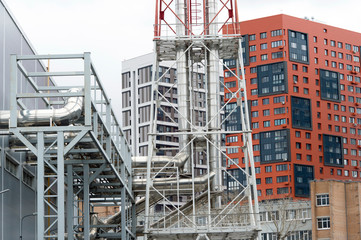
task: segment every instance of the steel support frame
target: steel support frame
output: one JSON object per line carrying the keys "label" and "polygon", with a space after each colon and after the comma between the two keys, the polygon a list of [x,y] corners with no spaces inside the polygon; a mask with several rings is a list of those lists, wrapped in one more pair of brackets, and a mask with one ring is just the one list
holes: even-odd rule
{"label": "steel support frame", "polygon": [[[219,231],[225,234],[237,234],[249,232],[249,236],[257,236],[260,229],[258,203],[250,125],[248,117],[248,111],[244,70],[241,46],[241,35],[232,17],[233,33],[227,36],[218,35],[218,30],[216,26],[211,24],[217,17],[220,11],[216,10],[215,0],[209,1],[202,1],[208,3],[209,24],[205,24],[205,30],[201,33],[204,37],[195,36],[191,30],[191,26],[186,23],[186,17],[183,11],[191,1],[180,0],[176,2],[176,11],[171,13],[176,14],[176,28],[172,29],[174,36],[162,36],[163,29],[160,24],[163,20],[166,24],[162,27],[171,28],[171,24],[164,19],[164,10],[170,10],[170,3],[160,0],[157,4],[156,12],[155,41],[154,45],[155,53],[152,74],[151,124],[149,137],[145,217],[145,237],[162,237],[166,238],[172,234],[179,236],[189,234],[195,234],[199,238],[210,238]],[[225,154],[220,145],[220,133],[231,134],[236,132],[229,132],[221,130],[221,126],[235,110],[234,108],[221,122],[221,115],[226,107],[219,104],[219,64],[223,63],[218,50],[221,45],[228,44],[235,50],[231,56],[238,61],[240,71],[234,74],[238,81],[238,87],[232,98],[225,105],[236,101],[240,109],[242,128],[238,133],[242,133],[244,145],[243,147],[246,163],[245,169],[233,162],[246,177],[246,186],[239,182],[234,176],[221,166],[222,155],[229,162],[234,161]],[[172,204],[167,198],[170,194],[166,194],[152,185],[157,176],[164,175],[163,168],[159,171],[151,168],[151,160],[157,151],[156,138],[157,134],[162,135],[179,135],[179,152],[184,151],[190,155],[191,162],[184,169],[191,175],[193,186],[193,194],[189,194],[193,202],[192,210],[187,210]],[[179,131],[174,133],[157,133],[157,112],[161,106],[160,101],[170,102],[165,98],[165,94],[158,91],[159,82],[169,70],[160,76],[158,75],[159,63],[163,59],[176,61],[172,66],[177,65],[178,97],[178,109],[173,106],[178,115]],[[194,189],[193,157],[196,147],[193,140],[203,138],[206,143],[207,161],[208,186],[204,191],[207,196],[207,201],[205,205],[207,222],[205,227],[200,227],[196,221],[196,216],[200,216],[195,199],[198,194]],[[192,94],[195,90],[192,77],[194,63],[198,61],[203,64],[206,83],[206,124],[199,128],[193,120],[192,110],[194,110]],[[162,221],[155,221],[149,202],[152,193],[156,193],[163,197],[163,201],[171,205],[174,209],[171,217],[164,216]],[[222,172],[230,176],[241,190],[238,194],[220,209],[221,205],[221,198],[211,193],[223,191],[222,180]],[[233,216],[235,209],[243,201],[247,201],[247,229],[241,226],[245,223],[236,222],[231,226],[221,225],[226,223],[228,217]],[[202,61],[193,59],[193,51],[196,47],[202,49]],[[164,52],[167,48],[171,49],[175,55],[171,57],[169,52]],[[177,199],[182,194],[178,182]],[[209,173],[216,172],[215,178],[211,179]],[[233,1],[221,1],[224,9],[227,3]],[[177,222],[166,223],[177,218]],[[172,175],[179,180],[179,175]],[[235,37],[235,42],[230,41]],[[166,5],[162,9],[162,3]],[[223,64],[224,69],[228,67]],[[237,9],[236,4],[232,5]],[[162,228],[159,224],[163,224]]]}
{"label": "steel support frame", "polygon": [[[110,189],[115,189],[102,194],[117,194],[119,188],[121,192],[121,204],[129,204],[130,208],[126,208],[122,205],[121,220],[118,228],[123,239],[135,239],[135,226],[131,224],[135,219],[134,197],[132,191],[132,180],[130,150],[113,112],[108,98],[97,76],[96,71],[91,62],[89,53],[69,55],[59,55],[11,56],[10,99],[10,111],[9,132],[15,135],[37,158],[37,239],[74,239],[76,235],[82,234],[84,239],[90,239],[91,224],[90,219],[91,197],[95,194],[99,194],[99,190],[94,183],[100,181],[99,177],[106,168],[115,177],[110,180],[101,177],[101,181],[116,181]],[[83,121],[71,126],[18,126],[17,115],[18,104],[21,98],[39,98],[51,104],[46,97],[68,97],[69,93],[57,92],[68,88],[53,86],[38,86],[33,78],[44,76],[83,76],[84,82],[83,87],[84,108]],[[80,72],[68,72],[28,73],[21,63],[23,61],[41,59],[82,59],[84,63],[84,70]],[[81,159],[67,159],[69,154],[74,154],[74,147],[83,148],[82,141],[85,135],[91,138],[100,158],[99,164],[95,161],[86,162],[87,156],[87,151],[83,151]],[[17,83],[18,79],[18,68],[28,81],[32,82],[35,93],[18,93]],[[27,139],[29,133],[36,134],[37,140],[36,146]],[[56,133],[56,137],[51,144],[44,142],[48,139]],[[82,171],[76,173],[76,167],[80,162],[83,166]],[[66,144],[63,139],[65,135],[69,138]],[[50,93],[45,93],[41,91],[50,91]],[[94,154],[93,150],[88,154]],[[65,207],[65,195],[67,200]],[[132,216],[126,218],[127,214]]]}

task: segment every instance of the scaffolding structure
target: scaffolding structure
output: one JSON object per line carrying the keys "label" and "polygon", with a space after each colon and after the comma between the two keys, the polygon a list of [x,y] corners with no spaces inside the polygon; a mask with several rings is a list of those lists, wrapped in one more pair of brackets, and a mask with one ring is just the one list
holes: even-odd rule
{"label": "scaffolding structure", "polygon": [[[8,115],[10,118],[8,124],[9,133],[15,135],[10,144],[16,151],[26,151],[28,163],[36,165],[37,193],[37,239],[94,239],[98,238],[135,239],[136,218],[135,203],[132,187],[132,171],[130,151],[119,124],[111,107],[110,100],[106,94],[90,58],[90,53],[69,55],[31,55],[23,56],[11,55],[10,98],[10,111],[1,111],[0,118]],[[54,61],[78,60],[83,62],[82,69],[78,71],[42,72],[29,72],[28,66],[32,66],[31,62],[47,59]],[[94,211],[93,206],[105,204],[121,205],[119,213],[109,219],[101,220]],[[80,83],[76,81],[69,86],[48,86],[45,81],[47,77],[54,78],[76,78],[81,79]],[[46,102],[46,109],[28,109],[26,105],[30,98]],[[23,77],[33,88],[36,92],[25,92],[16,85]]]}
{"label": "scaffolding structure", "polygon": [[[154,33],[154,46],[155,56],[152,73],[152,103],[156,106],[151,108],[151,124],[149,138],[145,194],[145,219],[144,234],[147,239],[254,239],[258,237],[260,229],[257,193],[251,134],[247,102],[246,86],[241,45],[242,39],[238,26],[237,1],[206,0],[202,1],[192,0],[156,0],[156,7]],[[170,68],[162,74],[158,74],[159,61],[173,61],[177,71],[178,107],[168,101],[167,96],[175,84],[165,92],[159,91],[158,86]],[[223,135],[242,133],[243,146],[239,148],[244,152],[245,168],[243,168],[227,156],[221,144]],[[175,156],[167,156],[162,160],[169,159],[162,165],[154,165],[160,148],[157,144],[157,136],[179,136],[179,148]],[[223,59],[236,59],[238,72],[231,72],[237,80],[236,91],[230,91],[220,79],[219,75],[221,66],[229,70],[223,63]],[[165,114],[172,122],[178,123],[178,132],[160,132],[157,128],[157,117],[159,113]],[[235,164],[245,177],[245,182],[241,182],[221,164],[224,158],[228,163]],[[230,131],[224,129],[224,124],[237,113],[240,114],[241,129]],[[237,192],[227,196],[224,179],[227,175],[235,181]],[[196,158],[202,158],[206,166],[206,174],[198,174],[194,171]],[[230,92],[234,92],[227,102],[221,104],[219,94],[221,86]],[[161,101],[166,101],[174,108],[177,118],[171,116],[161,107]],[[196,107],[199,92],[204,93],[204,112]],[[199,79],[195,73],[201,67],[205,79]],[[177,164],[184,155],[187,160],[184,164]],[[230,103],[237,102],[237,108],[229,109]],[[162,211],[156,211],[155,205],[162,205]],[[204,84],[204,91],[199,89],[198,84]],[[222,17],[225,21],[219,22]]]}

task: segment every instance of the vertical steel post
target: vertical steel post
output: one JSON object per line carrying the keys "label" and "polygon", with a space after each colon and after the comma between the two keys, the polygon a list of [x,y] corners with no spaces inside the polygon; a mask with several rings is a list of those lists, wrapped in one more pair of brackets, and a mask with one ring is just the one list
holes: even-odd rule
{"label": "vertical steel post", "polygon": [[17,56],[15,55],[11,55],[10,58],[10,121],[9,128],[16,128],[17,126],[17,70]]}
{"label": "vertical steel post", "polygon": [[[127,230],[126,213],[128,211],[130,211],[130,209],[128,210],[126,208],[126,190],[125,186],[122,186],[121,193],[121,239],[126,239],[127,234]],[[121,166],[121,177],[124,181],[126,179],[125,172],[126,171],[125,167],[125,163],[123,162]]]}
{"label": "vertical steel post", "polygon": [[65,199],[65,179],[64,158],[64,132],[60,131],[57,134],[57,169],[58,173],[57,176],[58,180],[57,185],[57,195],[58,195],[57,199],[58,221],[57,223],[58,227],[58,239],[65,239],[65,203],[64,205]]}
{"label": "vertical steel post", "polygon": [[[248,154],[251,167],[251,179],[252,189],[254,197],[254,207],[253,209],[251,205],[250,207],[250,212],[252,213],[251,218],[253,224],[258,228],[260,228],[260,221],[259,210],[257,190],[256,179],[255,167],[254,163],[253,150],[252,133],[250,131],[250,124],[248,116],[249,112],[247,102],[246,80],[245,79],[244,65],[243,61],[242,42],[240,38],[239,43],[239,52],[238,50],[239,56],[239,61],[241,65],[241,74],[244,84],[243,88],[244,86],[245,97],[244,95],[245,103],[245,113],[246,117],[245,126],[248,131],[247,135],[247,149],[245,149],[245,154]],[[258,239],[260,239],[260,232],[258,232]],[[242,111],[242,105],[241,107],[241,113]],[[252,205],[252,202],[248,203]]]}
{"label": "vertical steel post", "polygon": [[84,216],[83,221],[83,228],[84,228],[83,232],[84,236],[84,240],[90,240],[90,210],[89,191],[89,184],[90,186],[89,177],[89,173],[90,175],[89,168],[89,164],[84,164],[83,169],[83,185],[83,212]]}
{"label": "vertical steel post", "polygon": [[67,230],[68,240],[73,240],[74,234],[73,228],[74,214],[74,202],[73,179],[73,171],[72,166],[73,165],[69,164],[67,166],[67,191],[66,214],[67,226]]}
{"label": "vertical steel post", "polygon": [[[148,150],[147,169],[147,173],[146,177],[147,181],[146,183],[145,210],[145,221],[144,230],[145,236],[144,234],[145,239],[148,239],[148,230],[151,222],[149,214],[150,214],[150,208],[149,203],[150,195],[150,188],[152,187],[151,170],[151,162],[153,154],[154,149],[156,146],[156,139],[155,134],[157,130],[157,118],[155,106],[156,102],[158,88],[158,84],[156,82],[156,77],[158,74],[158,70],[159,66],[157,52],[154,53],[154,58],[152,76],[151,94],[152,94],[151,98],[150,121],[151,119],[150,127],[150,131],[153,135],[148,135]],[[154,42],[154,49],[156,49],[156,42]]]}
{"label": "vertical steel post", "polygon": [[38,151],[37,160],[37,214],[37,227],[38,239],[44,239],[44,223],[45,225],[44,218],[45,211],[44,204],[44,132],[38,132],[37,141],[37,153]]}
{"label": "vertical steel post", "polygon": [[91,63],[90,54],[91,53],[88,52],[84,53],[84,106],[85,124],[86,126],[90,126],[91,124]]}

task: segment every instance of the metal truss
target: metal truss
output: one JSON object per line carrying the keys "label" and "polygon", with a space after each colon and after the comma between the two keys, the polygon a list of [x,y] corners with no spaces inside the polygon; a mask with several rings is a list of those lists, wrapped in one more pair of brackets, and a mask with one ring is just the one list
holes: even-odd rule
{"label": "metal truss", "polygon": [[[9,130],[25,147],[28,152],[28,159],[37,165],[37,239],[83,239],[110,238],[135,239],[135,203],[132,191],[132,175],[130,150],[112,110],[110,101],[105,92],[90,58],[90,53],[73,55],[53,55],[11,56],[10,103],[10,111]],[[20,116],[18,108],[27,110],[24,99],[37,99],[46,103],[46,108],[56,110],[62,106],[69,97],[78,97],[83,104],[80,118],[56,121],[50,116],[47,124],[28,121],[25,123],[19,120]],[[30,62],[39,60],[50,59],[54,61],[77,59],[83,62],[81,71],[41,72],[29,72],[25,66],[31,66]],[[121,206],[116,220],[100,220],[92,206],[110,202]],[[50,86],[43,80],[48,77],[77,77],[80,81],[79,85],[61,86]],[[33,92],[20,91],[17,85],[20,77],[26,79],[33,88]],[[70,92],[69,89],[78,89]]]}
{"label": "metal truss", "polygon": [[[241,37],[236,23],[225,26],[233,12],[232,1],[220,1],[221,7],[217,11],[216,0],[203,1],[203,5],[196,1],[176,1],[172,11],[172,1],[159,0],[157,7],[156,21],[154,42],[155,56],[152,73],[152,101],[155,107],[151,108],[151,125],[149,137],[146,191],[145,218],[144,232],[147,239],[250,239],[258,237],[260,229],[258,203],[250,124],[248,114],[246,86],[241,45]],[[158,151],[157,136],[179,136],[179,149],[177,154],[161,167],[154,167],[154,159]],[[242,135],[243,145],[238,147],[244,152],[245,169],[226,155],[222,143],[222,136],[236,133]],[[178,106],[172,105],[167,98],[167,93],[172,91],[172,87],[165,93],[159,91],[158,86],[172,67],[177,68],[177,82]],[[220,67],[229,68],[223,64],[223,59],[236,59],[238,71],[233,74],[237,82],[236,90],[230,91],[220,79]],[[163,112],[171,121],[179,123],[178,132],[157,132],[157,112]],[[231,108],[231,103],[236,103],[239,111],[242,129],[227,132],[223,126],[235,114],[236,108]],[[221,164],[224,159],[228,162],[235,165],[245,177],[245,182],[240,182],[235,175]],[[195,23],[191,21],[195,6],[203,7],[204,23]],[[174,61],[173,65],[162,75],[158,74],[159,61]],[[234,180],[233,194],[228,194],[223,181],[227,175]],[[229,18],[220,25],[214,21],[223,9],[228,9]],[[234,93],[223,105],[220,100],[220,87]],[[172,118],[162,107],[161,102],[167,102],[173,107],[178,119]],[[204,162],[206,172],[198,175],[195,170],[199,158]],[[189,157],[184,166],[177,166],[173,163],[183,154]],[[165,18],[166,10],[175,16],[176,23],[172,24]],[[162,205],[162,211],[155,211],[154,205]],[[200,92],[205,94],[200,108]],[[204,79],[197,74],[200,66]],[[151,201],[153,196],[158,196],[157,201]],[[219,34],[219,26],[222,26],[223,32]],[[200,25],[200,32],[196,32]],[[200,85],[205,90],[200,90]]]}

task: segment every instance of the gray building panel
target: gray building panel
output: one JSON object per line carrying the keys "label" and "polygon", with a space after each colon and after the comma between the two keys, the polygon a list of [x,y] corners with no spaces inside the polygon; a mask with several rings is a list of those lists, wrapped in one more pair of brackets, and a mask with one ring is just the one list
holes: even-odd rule
{"label": "gray building panel", "polygon": [[[11,190],[0,195],[0,240],[15,239],[19,239],[20,235],[20,222],[22,217],[28,214],[35,212],[35,189],[30,187],[23,183],[23,168],[26,168],[28,173],[35,173],[34,168],[26,166],[23,163],[25,159],[25,153],[15,153],[7,152],[16,160],[17,166],[16,176],[5,169],[6,163],[5,150],[8,146],[8,136],[2,136],[0,139],[0,148],[4,150],[0,156],[0,191],[4,189]],[[18,26],[2,2],[0,0],[0,94],[0,110],[9,110],[10,70],[10,54],[32,55],[35,52],[24,34]],[[34,217],[30,217],[24,220],[23,232],[27,239],[35,239],[36,230],[36,222]],[[23,103],[29,108],[45,108],[45,104],[42,100],[28,99],[23,99]],[[23,77],[19,77],[18,88],[20,92],[35,92],[33,88]],[[28,71],[35,70],[44,71],[44,67],[40,62],[28,61],[24,63]],[[42,79],[36,79],[36,81],[48,81],[44,78]],[[49,85],[53,85],[51,79]]]}

